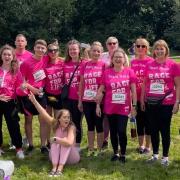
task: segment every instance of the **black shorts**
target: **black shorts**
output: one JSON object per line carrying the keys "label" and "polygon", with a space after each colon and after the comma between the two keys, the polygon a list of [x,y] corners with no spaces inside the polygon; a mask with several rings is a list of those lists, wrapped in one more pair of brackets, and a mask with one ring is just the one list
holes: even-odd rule
{"label": "black shorts", "polygon": [[56,95],[50,94],[46,92],[45,94],[46,94],[47,101],[47,105],[57,110],[63,109],[62,108],[62,103],[60,95]]}
{"label": "black shorts", "polygon": [[[18,96],[18,100],[20,108],[22,113],[27,116],[34,115],[38,115],[39,113],[36,109],[35,107],[29,99],[28,96]],[[47,102],[45,94],[44,93],[42,97],[40,97],[37,95],[35,96],[37,101],[38,101],[43,108],[46,108],[47,104]]]}

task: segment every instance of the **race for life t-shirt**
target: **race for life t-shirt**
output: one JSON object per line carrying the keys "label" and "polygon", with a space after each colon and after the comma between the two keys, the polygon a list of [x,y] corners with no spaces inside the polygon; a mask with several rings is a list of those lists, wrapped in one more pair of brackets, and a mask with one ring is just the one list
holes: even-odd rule
{"label": "race for life t-shirt", "polygon": [[39,60],[35,59],[32,55],[30,58],[24,61],[20,67],[20,70],[25,81],[31,85],[36,88],[43,88],[45,85],[45,81],[46,75],[44,70],[45,70],[48,61],[48,57],[47,56],[43,56],[43,58]]}
{"label": "race for life t-shirt", "polygon": [[61,94],[61,90],[64,83],[63,73],[63,69],[64,61],[60,59],[54,63],[48,62],[46,67],[45,70],[46,79],[45,80],[45,90],[46,92],[54,95],[58,95]]}
{"label": "race for life t-shirt", "polygon": [[16,52],[15,55],[16,53],[16,58],[19,62],[21,65],[25,60],[29,59],[32,55],[33,54],[29,51],[25,50],[23,53],[20,53]]}
{"label": "race for life t-shirt", "polygon": [[104,113],[107,114],[114,114],[127,115],[130,113],[131,107],[131,85],[132,83],[136,83],[137,79],[135,74],[133,70],[129,68],[125,68],[121,71],[119,72],[115,72],[114,68],[108,68],[110,69],[106,69],[104,73],[103,72],[102,84],[105,88],[104,107]]}
{"label": "race for life t-shirt", "polygon": [[102,75],[105,69],[105,63],[100,60],[96,61],[98,62],[90,61],[84,64],[84,66],[82,68],[81,75],[83,76],[84,82],[84,87],[82,99],[84,101],[90,102],[94,102],[97,92],[98,89],[102,80]]}
{"label": "race for life t-shirt", "polygon": [[177,62],[176,64],[174,60],[168,59],[163,63],[159,63],[154,60],[148,63],[147,64],[145,72],[145,78],[146,82],[145,91],[145,97],[161,97],[166,94],[166,93],[171,91],[171,93],[164,99],[163,104],[168,105],[174,104],[176,97],[175,93],[175,89],[174,78],[178,76],[180,76],[180,71],[179,73]]}
{"label": "race for life t-shirt", "polygon": [[137,100],[140,101],[141,91],[141,87],[143,82],[144,76],[144,72],[146,68],[148,62],[152,61],[154,59],[148,56],[146,57],[142,60],[143,59],[138,59],[136,58],[131,61],[131,69],[133,69],[137,77],[136,89],[137,93]]}
{"label": "race for life t-shirt", "polygon": [[[68,97],[69,99],[78,100],[79,96],[78,94],[79,88],[80,77],[80,73],[82,66],[85,62],[86,61],[81,61],[80,63],[79,61],[79,65],[75,72],[74,76],[71,83],[69,90],[69,95]],[[69,84],[69,82],[77,65],[78,65],[78,62],[75,62],[69,61],[64,63],[64,80],[65,84]]]}
{"label": "race for life t-shirt", "polygon": [[3,69],[0,66],[0,92],[1,96],[3,94],[7,96],[11,97],[11,99],[15,99],[16,95],[16,91],[21,88],[21,86],[23,82],[22,76],[20,72],[18,71],[17,73],[13,74],[9,71],[7,71]]}

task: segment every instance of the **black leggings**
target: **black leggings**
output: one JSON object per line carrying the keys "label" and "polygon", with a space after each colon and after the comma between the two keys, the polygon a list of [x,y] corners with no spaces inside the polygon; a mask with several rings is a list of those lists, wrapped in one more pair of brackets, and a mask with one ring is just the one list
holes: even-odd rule
{"label": "black leggings", "polygon": [[151,107],[146,105],[146,109],[150,124],[151,138],[153,150],[154,155],[159,153],[159,148],[160,140],[159,133],[161,134],[162,140],[163,155],[164,157],[168,157],[169,150],[170,144],[170,129],[172,114],[173,105],[162,105],[156,108]]}
{"label": "black leggings", "polygon": [[78,106],[78,100],[75,100],[70,99],[66,100],[66,102],[63,108],[65,108],[69,110],[72,116],[72,120],[74,123],[76,127],[76,143],[81,143],[82,137],[82,113],[79,111]]}
{"label": "black leggings", "polygon": [[138,106],[136,119],[137,125],[137,132],[138,136],[150,135],[150,125],[148,120],[147,115],[144,111],[141,111],[140,102],[137,103]]}
{"label": "black leggings", "polygon": [[127,128],[128,116],[113,114],[111,115],[107,115],[109,122],[110,129],[110,133],[111,143],[113,148],[114,154],[117,154],[118,152],[118,144],[120,144],[121,151],[121,155],[125,155],[126,154],[127,138],[126,130]]}
{"label": "black leggings", "polygon": [[[22,138],[20,130],[19,121],[19,117],[17,111],[14,111],[15,107],[15,105],[14,100],[10,100],[12,101],[6,102],[0,101],[0,146],[1,146],[3,142],[2,131],[2,116],[4,115],[6,122],[9,133],[12,140],[12,144],[16,146],[17,149],[22,147]],[[13,112],[15,113],[12,113]]]}
{"label": "black leggings", "polygon": [[103,115],[100,117],[99,118],[96,114],[96,103],[94,102],[83,102],[83,109],[87,123],[88,127],[88,131],[95,131],[95,127],[96,128],[97,133],[99,133],[103,132]]}

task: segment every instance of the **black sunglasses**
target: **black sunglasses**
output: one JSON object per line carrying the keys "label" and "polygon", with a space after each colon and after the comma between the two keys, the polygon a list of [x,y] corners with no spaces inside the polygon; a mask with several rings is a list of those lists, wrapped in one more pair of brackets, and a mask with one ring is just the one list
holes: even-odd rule
{"label": "black sunglasses", "polygon": [[140,48],[146,48],[148,46],[144,45],[136,45],[137,49],[138,48],[142,47]]}
{"label": "black sunglasses", "polygon": [[118,43],[116,42],[109,42],[108,45],[116,45]]}
{"label": "black sunglasses", "polygon": [[48,49],[48,52],[58,52],[60,50],[58,49]]}

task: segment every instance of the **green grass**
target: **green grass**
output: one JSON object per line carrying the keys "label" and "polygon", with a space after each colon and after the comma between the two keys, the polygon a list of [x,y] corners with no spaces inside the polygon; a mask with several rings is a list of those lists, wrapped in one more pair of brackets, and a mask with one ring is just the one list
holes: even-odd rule
{"label": "green grass", "polygon": [[[86,154],[86,149],[87,144],[85,119],[83,125],[84,129],[84,133],[82,145],[82,149],[81,162],[76,165],[66,166],[64,170],[63,177],[58,179],[69,180],[73,179],[80,180],[117,180],[121,179],[124,180],[161,180],[159,179],[168,180],[176,180],[180,179],[180,137],[179,133],[180,123],[180,113],[173,117],[171,131],[172,129],[172,138],[170,152],[170,158],[171,164],[167,167],[162,167],[159,162],[155,164],[151,165],[146,164],[146,159],[150,156],[141,155],[137,154],[135,150],[137,146],[137,140],[131,140],[129,133],[129,126],[128,129],[128,134],[127,157],[127,163],[124,165],[122,165],[118,162],[114,163],[110,162],[110,158],[112,154],[112,149],[110,145],[108,150],[104,152],[103,156],[97,157],[93,157],[87,158],[85,154]],[[8,149],[9,136],[4,122],[3,126],[5,153],[0,159],[9,160],[13,160],[15,164],[15,170],[11,180],[37,180],[44,180],[49,179],[48,173],[51,168],[51,164],[47,157],[41,155],[39,148],[39,124],[36,118],[33,120],[34,140],[36,149],[34,153],[31,157],[26,157],[25,160],[20,160],[16,159],[14,151]],[[21,126],[23,132],[23,119],[21,115]]]}

